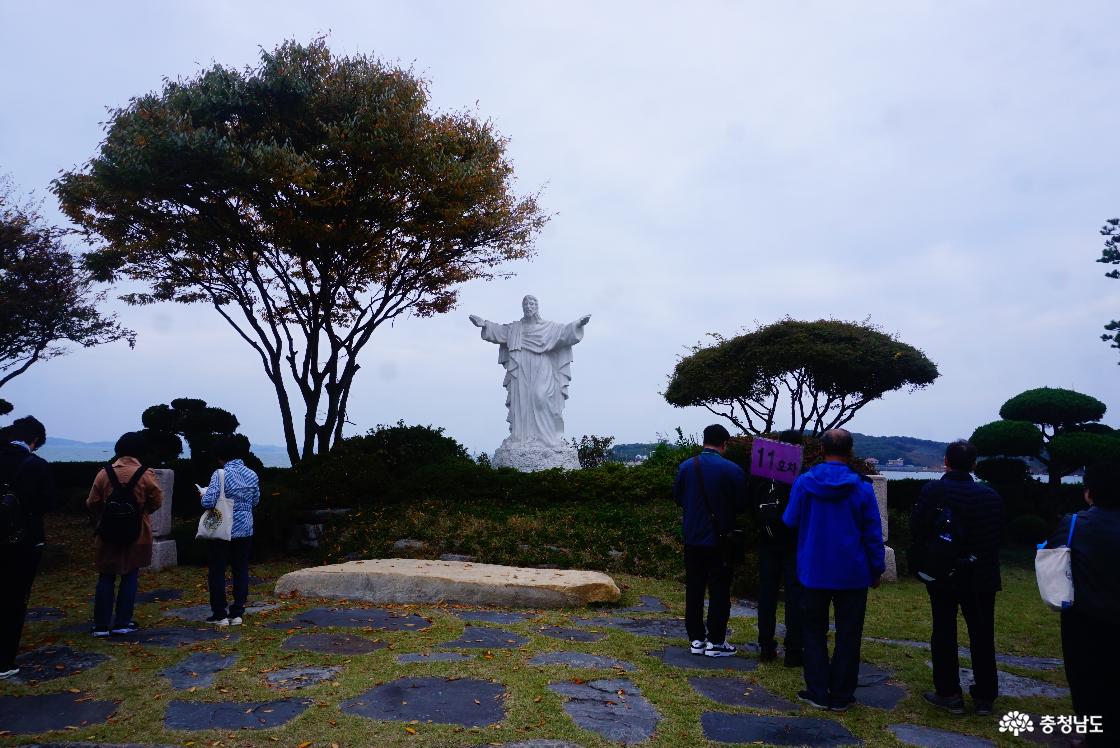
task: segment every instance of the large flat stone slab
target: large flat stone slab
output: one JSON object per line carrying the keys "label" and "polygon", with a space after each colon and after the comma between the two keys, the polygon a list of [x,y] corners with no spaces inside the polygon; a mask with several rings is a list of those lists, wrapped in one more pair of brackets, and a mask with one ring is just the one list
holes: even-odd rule
{"label": "large flat stone slab", "polygon": [[634,665],[626,661],[590,654],[574,652],[550,652],[538,655],[530,660],[529,664],[535,666],[564,666],[581,669],[617,670],[631,673],[637,669]]}
{"label": "large flat stone slab", "polygon": [[78,651],[66,646],[44,646],[25,653],[16,658],[16,666],[21,670],[16,679],[24,683],[46,681],[68,676],[95,667],[110,658],[98,653]]}
{"label": "large flat stone slab", "polygon": [[374,688],[339,705],[342,711],[371,719],[407,722],[414,720],[471,727],[481,727],[502,721],[506,717],[503,701],[505,689],[501,684],[475,679],[450,679],[434,677],[400,678]]}
{"label": "large flat stone slab", "polygon": [[353,635],[337,633],[308,633],[292,635],[281,644],[281,649],[291,651],[309,651],[321,653],[343,655],[355,655],[366,654],[385,647],[384,643]]}
{"label": "large flat stone slab", "polygon": [[464,627],[464,632],[458,639],[443,643],[441,647],[450,649],[461,648],[490,649],[513,649],[527,644],[529,640],[523,636],[503,629],[481,626],[474,626],[469,624]]}
{"label": "large flat stone slab", "polygon": [[230,631],[229,627],[220,627],[203,628],[176,626],[148,629],[142,629],[129,635],[115,635],[109,640],[115,642],[122,642],[163,647],[175,647],[202,642],[227,641],[232,643],[239,641],[240,635]]}
{"label": "large flat stone slab", "polygon": [[267,673],[265,678],[270,686],[283,690],[299,690],[331,680],[341,672],[342,668],[338,666],[324,667],[308,666],[304,667],[291,667]]}
{"label": "large flat stone slab", "polygon": [[192,731],[214,729],[234,730],[247,729],[267,729],[287,723],[305,711],[312,701],[308,699],[285,699],[267,702],[206,702],[174,700],[169,703],[165,714],[164,725],[166,729]]}
{"label": "large flat stone slab", "polygon": [[277,595],[296,593],[306,597],[339,598],[379,603],[426,603],[449,602],[510,607],[552,608],[575,607],[596,603],[616,602],[622,594],[611,577],[599,572],[572,570],[547,570],[450,561],[435,561],[419,559],[379,559],[355,561],[300,570],[284,575],[276,584]]}
{"label": "large flat stone slab", "polygon": [[920,748],[993,748],[997,745],[993,741],[974,736],[961,734],[935,728],[910,724],[891,724],[887,729],[903,744]]}
{"label": "large flat stone slab", "polygon": [[161,673],[169,682],[172,688],[178,690],[186,690],[192,688],[207,688],[211,686],[217,674],[233,665],[237,659],[237,655],[225,655],[209,652],[198,652],[190,655],[180,662],[165,669]]}
{"label": "large flat stone slab", "polygon": [[596,733],[607,740],[623,744],[641,743],[652,737],[661,718],[660,714],[631,681],[624,679],[603,679],[585,683],[563,682],[548,684],[551,690],[568,698],[564,706],[565,710],[575,723],[585,729]]}
{"label": "large flat stone slab", "polygon": [[295,615],[288,621],[269,624],[272,628],[318,627],[323,628],[358,628],[391,631],[423,630],[430,626],[431,622],[416,614],[402,614],[383,608],[314,608]]}
{"label": "large flat stone slab", "polygon": [[668,647],[664,649],[650,654],[670,666],[689,669],[718,670],[751,671],[758,667],[758,661],[741,653],[731,657],[709,657],[701,655],[693,655],[686,647]]}
{"label": "large flat stone slab", "polygon": [[103,723],[118,709],[114,701],[97,701],[90,694],[64,692],[38,695],[16,696],[0,696],[0,731],[12,734],[32,734]]}
{"label": "large flat stone slab", "polygon": [[782,711],[795,711],[799,709],[798,705],[788,700],[774,695],[762,686],[742,678],[715,676],[690,677],[689,683],[696,692],[709,699],[728,706],[746,707]]}
{"label": "large flat stone slab", "polygon": [[705,737],[712,741],[735,744],[752,744],[757,743],[782,746],[812,746],[817,747],[859,745],[860,741],[840,723],[831,719],[706,712],[701,715],[701,724]]}

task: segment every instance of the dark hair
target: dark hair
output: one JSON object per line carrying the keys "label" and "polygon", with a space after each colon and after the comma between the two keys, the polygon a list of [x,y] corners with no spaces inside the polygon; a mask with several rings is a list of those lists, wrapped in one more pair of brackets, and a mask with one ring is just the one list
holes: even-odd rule
{"label": "dark hair", "polygon": [[215,438],[211,448],[211,452],[214,457],[223,462],[227,462],[236,459],[243,459],[248,451],[248,441],[243,435],[224,434]]}
{"label": "dark hair", "polygon": [[148,456],[149,448],[146,436],[140,432],[127,432],[118,439],[114,447],[114,453],[116,457],[122,457],[127,456],[136,458],[141,460]]}
{"label": "dark hair", "polygon": [[5,430],[5,436],[10,440],[18,440],[29,444],[36,443],[43,444],[46,439],[46,431],[44,425],[31,415],[14,420]]}
{"label": "dark hair", "polygon": [[803,444],[803,432],[795,429],[781,431],[778,437],[778,441],[785,443],[796,445],[800,445]]}
{"label": "dark hair", "polygon": [[851,433],[845,429],[839,428],[827,430],[821,435],[820,440],[822,450],[825,456],[830,456],[847,457],[851,456],[853,449],[853,439]]}
{"label": "dark hair", "polygon": [[703,431],[703,445],[718,447],[722,446],[730,439],[730,435],[727,429],[723,426],[719,424],[714,424],[706,427]]}
{"label": "dark hair", "polygon": [[1087,467],[1084,476],[1084,486],[1089,492],[1093,505],[1105,508],[1115,508],[1120,506],[1120,462],[1111,461],[1096,463]]}
{"label": "dark hair", "polygon": [[971,472],[976,463],[978,452],[977,448],[970,442],[964,439],[960,439],[948,444],[945,453],[945,460],[949,470]]}

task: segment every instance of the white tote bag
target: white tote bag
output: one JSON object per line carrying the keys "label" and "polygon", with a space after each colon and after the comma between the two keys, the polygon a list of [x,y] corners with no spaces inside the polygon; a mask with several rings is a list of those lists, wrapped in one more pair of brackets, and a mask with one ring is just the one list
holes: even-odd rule
{"label": "white tote bag", "polygon": [[196,539],[219,540],[229,541],[231,537],[233,516],[233,503],[226,495],[224,485],[224,469],[218,469],[220,494],[214,507],[206,510],[200,519]]}
{"label": "white tote bag", "polygon": [[1074,601],[1074,588],[1072,574],[1070,546],[1077,517],[1076,513],[1072,515],[1067,541],[1065,545],[1057,548],[1046,548],[1046,543],[1040,544],[1036,552],[1035,566],[1037,582],[1042,600],[1051,608],[1059,610],[1071,607]]}

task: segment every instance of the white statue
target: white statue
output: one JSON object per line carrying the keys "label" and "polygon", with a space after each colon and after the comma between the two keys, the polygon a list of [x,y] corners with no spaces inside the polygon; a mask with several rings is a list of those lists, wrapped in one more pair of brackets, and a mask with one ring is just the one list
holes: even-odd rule
{"label": "white statue", "polygon": [[590,315],[586,315],[574,322],[565,324],[541,320],[537,298],[528,294],[522,301],[523,315],[521,320],[505,324],[495,323],[471,314],[470,321],[481,330],[482,339],[499,345],[499,362],[506,371],[503,386],[508,390],[506,403],[510,433],[494,456],[495,467],[511,466],[523,470],[534,470],[552,467],[579,468],[578,458],[573,447],[564,441],[563,410],[571,377],[572,347],[581,340]]}

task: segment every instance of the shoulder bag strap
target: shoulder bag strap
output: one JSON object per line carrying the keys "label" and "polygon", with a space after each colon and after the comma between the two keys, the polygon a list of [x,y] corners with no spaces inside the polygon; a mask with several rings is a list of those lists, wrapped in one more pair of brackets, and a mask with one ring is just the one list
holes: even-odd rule
{"label": "shoulder bag strap", "polygon": [[1077,513],[1073,513],[1071,517],[1071,521],[1066,546],[1072,548],[1072,539],[1076,522],[1078,515]]}
{"label": "shoulder bag strap", "polygon": [[127,488],[130,493],[133,493],[136,486],[142,477],[144,473],[148,470],[147,466],[141,465],[132,475],[127,485]]}
{"label": "shoulder bag strap", "polygon": [[219,482],[219,495],[218,500],[226,499],[227,498],[225,490],[225,468],[218,468]]}
{"label": "shoulder bag strap", "polygon": [[106,473],[111,485],[114,489],[119,489],[123,487],[116,474],[113,465],[111,464],[106,465],[104,469]]}
{"label": "shoulder bag strap", "polygon": [[703,479],[700,456],[698,455],[692,459],[695,465],[699,483],[701,496],[705,505],[714,532],[717,536],[721,533],[720,526],[711,506]]}

